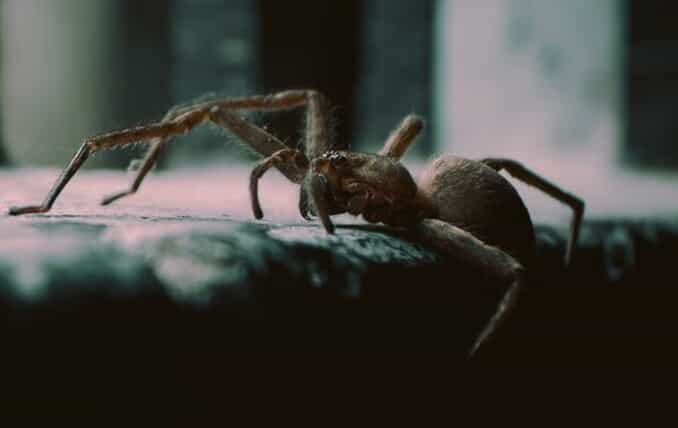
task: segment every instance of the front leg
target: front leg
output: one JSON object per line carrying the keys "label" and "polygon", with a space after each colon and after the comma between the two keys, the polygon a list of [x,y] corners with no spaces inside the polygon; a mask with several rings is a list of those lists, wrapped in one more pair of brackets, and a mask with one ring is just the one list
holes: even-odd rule
{"label": "front leg", "polygon": [[293,182],[298,184],[302,182],[305,173],[307,169],[307,161],[303,153],[297,150],[291,149],[283,149],[276,152],[269,157],[258,162],[253,169],[250,176],[250,196],[252,208],[255,218],[259,219],[263,218],[263,212],[261,208],[258,196],[258,183],[261,178],[271,167],[275,167],[279,170],[285,172],[287,177]]}
{"label": "front leg", "polygon": [[525,271],[522,265],[514,258],[498,248],[486,244],[471,234],[451,224],[435,219],[425,219],[419,223],[416,229],[419,238],[449,256],[473,266],[506,283],[507,289],[495,313],[477,337],[469,353],[469,357],[474,356],[480,347],[488,342],[515,309],[519,294],[525,282]]}
{"label": "front leg", "polygon": [[197,125],[207,119],[207,113],[200,111],[196,111],[183,114],[170,122],[163,123],[161,122],[104,134],[85,140],[72,159],[51,188],[41,205],[36,206],[10,207],[9,215],[19,215],[31,213],[43,213],[49,211],[60,193],[90,155],[99,150],[123,146],[151,139],[165,139],[184,134]]}
{"label": "front leg", "polygon": [[325,229],[328,234],[334,234],[334,226],[330,218],[330,206],[327,199],[328,195],[328,185],[326,177],[319,173],[313,173],[309,179],[309,190],[311,199],[316,213],[320,219]]}
{"label": "front leg", "polygon": [[43,213],[50,210],[54,202],[65,186],[75,174],[91,153],[91,149],[88,142],[84,142],[57,180],[50,191],[49,191],[41,205],[33,206],[12,207],[8,210],[10,215],[20,215],[34,213]]}
{"label": "front leg", "polygon": [[[313,158],[325,152],[330,146],[328,120],[328,110],[327,101],[323,95],[313,90],[290,90],[268,95],[261,95],[219,99],[171,108],[163,119],[163,123],[172,121],[181,116],[196,112],[209,112],[209,119],[216,125],[228,130],[237,136],[245,143],[263,157],[268,157],[279,150],[287,148],[284,144],[267,132],[234,114],[235,111],[279,111],[306,107],[307,137],[305,147],[307,157]],[[126,196],[136,193],[147,174],[153,166],[162,147],[168,139],[162,138],[152,140],[151,145],[130,187],[107,196],[101,201],[102,205],[106,205]],[[308,219],[308,211],[300,208],[303,216]],[[283,168],[282,173],[290,178]]]}
{"label": "front leg", "polygon": [[147,174],[152,168],[156,161],[156,160],[165,141],[164,139],[159,139],[151,142],[151,146],[144,157],[141,164],[131,185],[128,189],[116,192],[105,196],[101,201],[101,205],[108,205],[115,201],[124,197],[132,195],[136,193]]}
{"label": "front leg", "polygon": [[309,190],[306,181],[302,180],[302,181],[299,187],[299,194],[298,207],[300,214],[304,219],[308,221],[312,220],[313,213],[309,202]]}

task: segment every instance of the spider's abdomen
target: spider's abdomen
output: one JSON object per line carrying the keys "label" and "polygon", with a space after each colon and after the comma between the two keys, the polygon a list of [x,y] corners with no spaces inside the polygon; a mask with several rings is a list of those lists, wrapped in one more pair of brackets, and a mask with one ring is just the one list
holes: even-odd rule
{"label": "spider's abdomen", "polygon": [[435,217],[461,228],[489,244],[500,248],[517,258],[524,265],[529,265],[535,254],[535,239],[533,226],[528,211],[514,187],[495,170],[480,162],[453,156],[445,155],[433,160],[419,180],[420,195],[429,201],[435,210]]}

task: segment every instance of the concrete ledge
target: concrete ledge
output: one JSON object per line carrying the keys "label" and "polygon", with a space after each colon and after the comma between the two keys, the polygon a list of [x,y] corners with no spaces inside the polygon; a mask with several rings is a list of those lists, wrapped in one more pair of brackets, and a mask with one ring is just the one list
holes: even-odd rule
{"label": "concrete ledge", "polygon": [[[6,336],[23,346],[75,349],[83,345],[128,348],[133,342],[138,350],[168,349],[253,350],[369,350],[448,351],[451,360],[463,361],[471,341],[494,310],[503,287],[456,261],[445,259],[402,232],[342,220],[336,236],[327,236],[317,224],[298,221],[257,222],[217,213],[215,208],[194,203],[214,194],[193,195],[188,208],[167,207],[172,202],[183,204],[179,182],[190,179],[172,173],[150,178],[147,198],[139,194],[113,207],[97,207],[96,199],[126,182],[113,173],[84,173],[77,177],[78,185],[66,190],[52,213],[22,217],[0,216],[0,307],[6,319]],[[666,304],[678,297],[677,285],[669,280],[678,250],[678,228],[668,223],[633,221],[603,221],[586,223],[572,269],[563,268],[564,231],[543,225],[537,228],[539,259],[531,274],[531,283],[512,322],[487,352],[488,360],[519,363],[607,361],[612,352],[633,355],[646,348],[654,334],[673,338],[678,316]],[[48,184],[47,173],[19,171],[2,175],[3,206],[40,200],[35,188]],[[294,200],[281,207],[264,206],[273,216],[294,211]],[[207,175],[192,182],[198,190],[213,186]],[[660,347],[665,357],[672,353]]]}

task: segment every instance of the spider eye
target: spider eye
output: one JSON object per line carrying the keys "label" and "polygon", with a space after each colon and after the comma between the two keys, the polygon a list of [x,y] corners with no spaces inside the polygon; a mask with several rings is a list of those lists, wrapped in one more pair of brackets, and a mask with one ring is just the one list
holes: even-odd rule
{"label": "spider eye", "polygon": [[345,165],[347,162],[347,157],[342,154],[336,153],[331,156],[330,160],[333,166],[335,166],[339,167]]}

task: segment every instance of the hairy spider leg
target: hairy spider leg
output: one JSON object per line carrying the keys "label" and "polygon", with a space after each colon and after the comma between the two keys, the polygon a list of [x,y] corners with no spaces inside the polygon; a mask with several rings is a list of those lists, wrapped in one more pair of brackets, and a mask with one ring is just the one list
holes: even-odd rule
{"label": "hairy spider leg", "polygon": [[[80,148],[54,184],[41,205],[10,208],[9,213],[15,215],[34,213],[43,213],[49,211],[52,205],[63,189],[89,156],[96,151],[148,140],[165,140],[185,134],[198,125],[207,121],[233,129],[236,135],[243,135],[248,133],[249,141],[255,149],[271,151],[275,148],[279,150],[286,147],[283,143],[262,129],[250,124],[234,115],[221,110],[218,106],[206,106],[202,108],[184,111],[171,120],[112,132],[93,137],[85,140]],[[281,172],[289,174],[295,174],[282,167]],[[150,164],[141,168],[150,168]]]}
{"label": "hairy spider leg", "polygon": [[308,162],[305,156],[298,150],[286,148],[278,151],[272,155],[256,163],[250,175],[250,185],[249,185],[251,205],[255,218],[259,219],[263,218],[263,212],[261,208],[258,196],[258,183],[261,178],[271,167],[276,167],[278,170],[294,172],[291,174],[285,174],[289,180],[297,184],[301,184],[308,168]]}
{"label": "hairy spider leg", "polygon": [[69,163],[59,176],[55,184],[48,193],[42,205],[36,206],[10,207],[9,212],[10,215],[17,215],[33,213],[42,213],[48,211],[59,194],[65,185],[73,176],[90,155],[91,150],[86,141],[81,146]]}
{"label": "hairy spider leg", "polygon": [[512,176],[542,191],[557,200],[569,206],[573,211],[573,216],[570,225],[570,230],[565,257],[565,264],[568,266],[572,259],[573,252],[577,242],[584,211],[585,205],[584,201],[577,197],[563,190],[527,168],[520,163],[509,159],[497,158],[488,158],[480,161],[489,166],[497,171],[505,170]]}
{"label": "hairy spider leg", "polygon": [[418,236],[430,245],[440,250],[449,256],[476,267],[496,278],[507,283],[508,287],[494,314],[480,333],[476,338],[468,356],[473,357],[482,346],[487,343],[506,320],[514,309],[524,282],[525,269],[515,258],[498,248],[485,243],[472,234],[441,220],[433,219],[425,219],[418,224],[416,230]]}
{"label": "hairy spider leg", "polygon": [[325,229],[328,234],[334,234],[334,226],[330,219],[330,210],[327,198],[328,185],[326,177],[321,174],[313,174],[309,180],[309,191],[310,195],[313,200],[316,209],[316,213],[320,219]]}
{"label": "hairy spider leg", "polygon": [[[330,145],[327,128],[327,103],[324,96],[313,90],[290,90],[268,95],[260,95],[244,97],[226,98],[196,103],[188,106],[174,107],[168,111],[163,121],[170,121],[179,116],[194,111],[218,108],[219,114],[215,123],[230,130],[248,144],[263,157],[268,157],[287,146],[277,140],[273,143],[264,138],[259,138],[257,132],[251,131],[256,125],[244,126],[245,121],[230,114],[226,111],[274,111],[287,110],[307,106],[307,128],[306,155],[310,159],[321,154],[328,149]],[[152,167],[157,159],[158,153],[168,139],[164,138],[154,140],[145,156],[139,169],[129,189],[112,194],[102,199],[102,205],[107,205],[118,199],[136,193],[145,177]],[[307,198],[303,190],[300,200],[300,210],[307,219],[307,214],[302,211],[301,205]]]}
{"label": "hairy spider leg", "polygon": [[59,194],[89,156],[91,154],[99,150],[130,144],[151,139],[167,138],[184,134],[194,127],[208,118],[207,112],[197,111],[181,115],[169,122],[161,122],[112,132],[86,139],[67,166],[58,178],[40,206],[10,207],[9,215],[18,215],[32,213],[43,213],[49,211]]}
{"label": "hairy spider leg", "polygon": [[121,198],[134,194],[139,188],[143,180],[147,174],[152,168],[155,163],[163,144],[168,140],[164,138],[156,139],[151,141],[150,146],[144,157],[133,181],[131,185],[128,189],[110,194],[104,197],[101,201],[101,205],[107,205]]}
{"label": "hairy spider leg", "polygon": [[383,147],[378,154],[380,155],[389,157],[397,160],[401,159],[412,143],[423,128],[424,123],[422,118],[412,114],[405,117],[402,121],[392,132],[387,139]]}
{"label": "hairy spider leg", "polygon": [[[101,205],[107,205],[123,197],[136,193],[146,175],[152,168],[156,161],[163,144],[169,139],[166,138],[157,138],[150,141],[150,146],[141,162],[136,175],[130,187],[126,190],[113,193],[104,197],[101,202]],[[162,121],[164,123],[172,120],[176,115],[178,108],[174,107],[168,111]]]}

